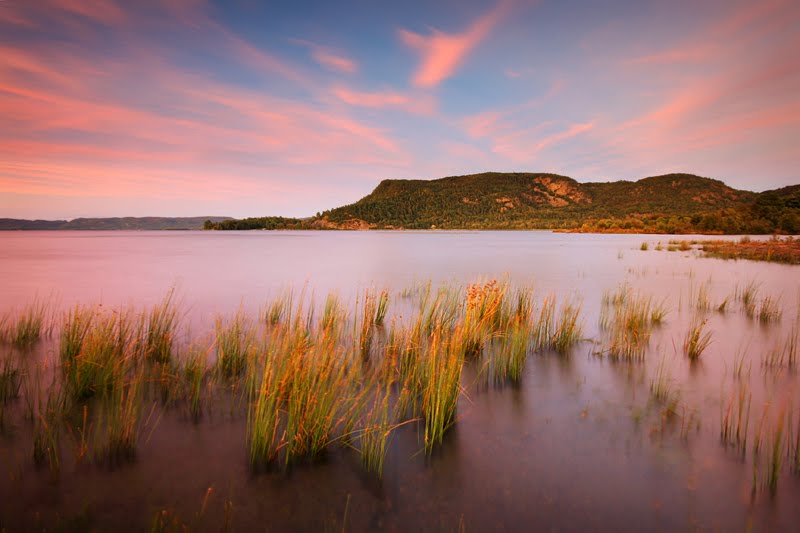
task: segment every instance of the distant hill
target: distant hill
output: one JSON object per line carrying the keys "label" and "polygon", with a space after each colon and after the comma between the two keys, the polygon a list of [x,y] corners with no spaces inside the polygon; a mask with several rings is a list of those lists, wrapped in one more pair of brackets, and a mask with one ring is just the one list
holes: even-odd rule
{"label": "distant hill", "polygon": [[77,218],[69,221],[63,220],[29,220],[0,218],[0,230],[190,230],[203,229],[205,221],[209,220],[213,223],[217,223],[232,219],[229,217],[123,217],[119,218]]}
{"label": "distant hill", "polygon": [[720,181],[689,174],[671,174],[645,178],[634,182],[580,183],[569,177],[546,173],[483,173],[432,180],[384,180],[371,193],[355,203],[324,212],[311,224],[317,227],[346,228],[467,229],[556,229],[572,231],[689,233],[770,233],[776,231],[795,233],[800,232],[800,208],[797,204],[800,185],[759,193],[733,189]]}

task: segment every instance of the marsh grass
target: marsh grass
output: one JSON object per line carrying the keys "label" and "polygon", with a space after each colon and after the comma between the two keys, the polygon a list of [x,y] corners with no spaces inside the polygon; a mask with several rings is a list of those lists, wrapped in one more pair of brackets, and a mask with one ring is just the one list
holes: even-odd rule
{"label": "marsh grass", "polygon": [[371,290],[366,290],[363,296],[363,306],[361,315],[359,335],[359,352],[361,357],[365,360],[369,358],[373,343],[374,337],[374,331],[373,327],[376,320],[378,309],[378,305],[375,293]]}
{"label": "marsh grass", "polygon": [[664,404],[676,406],[679,399],[679,392],[672,390],[672,382],[671,373],[667,361],[666,356],[663,356],[657,367],[655,372],[650,381],[650,391],[651,395],[655,400]]}
{"label": "marsh grass", "polygon": [[731,446],[741,451],[742,455],[746,454],[752,399],[752,394],[748,389],[747,384],[741,384],[737,391],[732,392],[728,399],[727,403],[721,414],[721,421],[720,438],[723,444],[727,446]]}
{"label": "marsh grass", "polygon": [[360,446],[359,450],[362,464],[366,471],[374,473],[378,478],[382,478],[385,459],[390,436],[395,426],[393,422],[394,417],[390,411],[391,383],[383,387],[376,387],[372,407],[365,416],[364,425],[360,435]]}
{"label": "marsh grass", "polygon": [[683,343],[683,350],[685,354],[691,361],[698,361],[712,341],[712,331],[704,331],[707,320],[695,315],[692,321]]}
{"label": "marsh grass", "polygon": [[216,366],[219,373],[226,379],[239,377],[245,369],[248,353],[252,344],[252,327],[241,308],[232,318],[226,321],[221,317],[217,317],[215,324],[216,335],[215,342],[217,359]]}
{"label": "marsh grass", "polygon": [[387,290],[382,290],[378,297],[376,309],[373,323],[377,326],[381,326],[384,322],[387,313],[389,301],[389,294]]}
{"label": "marsh grass", "polygon": [[170,289],[162,301],[152,307],[147,317],[143,341],[144,356],[151,360],[161,363],[169,363],[172,359],[178,322],[178,308],[174,299],[174,289]]}
{"label": "marsh grass", "polygon": [[696,301],[696,306],[695,306],[698,311],[705,312],[709,311],[711,308],[710,289],[708,284],[704,283],[699,286]]}
{"label": "marsh grass", "polygon": [[0,430],[4,430],[6,426],[5,424],[6,418],[6,408],[11,402],[19,397],[22,380],[19,365],[14,363],[10,357],[6,357],[0,366]]}
{"label": "marsh grass", "polygon": [[208,359],[208,351],[198,345],[191,345],[179,370],[180,383],[178,385],[182,390],[181,395],[185,403],[187,412],[191,420],[196,423],[201,419],[203,412],[203,396],[209,377],[210,371]]}
{"label": "marsh grass", "polygon": [[267,325],[276,326],[284,321],[290,321],[293,298],[292,292],[288,290],[285,290],[268,305],[264,313],[264,320]]}
{"label": "marsh grass", "polygon": [[519,383],[521,379],[528,354],[530,339],[529,330],[529,326],[523,319],[519,319],[512,322],[506,329],[500,344],[494,367],[494,374],[497,379],[508,379],[515,383]]}
{"label": "marsh grass", "polygon": [[35,301],[21,310],[16,316],[12,315],[3,318],[5,333],[3,336],[6,341],[14,345],[17,349],[24,350],[30,349],[44,335],[49,334],[53,329],[47,325],[47,315],[48,307],[46,303],[36,299]]}
{"label": "marsh grass", "polygon": [[780,299],[769,296],[766,296],[762,298],[758,307],[758,313],[757,315],[759,320],[762,324],[766,324],[780,321],[782,314],[782,310],[780,306]]}
{"label": "marsh grass", "polygon": [[601,352],[613,359],[632,360],[643,360],[646,352],[653,327],[662,323],[667,313],[665,302],[654,303],[651,297],[642,295],[634,292],[626,285],[622,285],[614,292],[604,291],[599,321],[606,338]]}
{"label": "marsh grass", "polygon": [[567,301],[561,307],[558,319],[556,322],[551,342],[552,348],[560,354],[565,355],[575,344],[581,340],[582,330],[582,326],[580,318],[582,306],[579,302]]}
{"label": "marsh grass", "polygon": [[137,444],[143,406],[143,390],[144,376],[143,369],[138,369],[125,379],[117,383],[110,393],[101,399],[98,420],[98,436],[100,440],[97,448],[100,456],[112,464],[133,460],[136,454]]}
{"label": "marsh grass", "polygon": [[743,286],[736,286],[735,295],[736,300],[740,302],[746,314],[749,318],[754,318],[756,315],[756,311],[758,299],[758,295],[760,284],[753,281],[751,281]]}
{"label": "marsh grass", "polygon": [[453,341],[464,333],[459,332],[449,335],[442,332],[434,332],[430,339],[423,364],[422,404],[422,412],[425,421],[424,444],[425,449],[428,453],[437,445],[441,444],[445,433],[450,426],[454,423],[457,405],[461,390],[460,381],[464,358],[464,351],[459,346],[459,341]]}
{"label": "marsh grass", "polygon": [[640,248],[641,251],[648,251],[649,249],[649,245],[647,241],[645,241],[641,243]]}
{"label": "marsh grass", "polygon": [[44,365],[36,364],[27,393],[33,397],[29,398],[31,415],[33,422],[33,461],[38,466],[47,465],[53,478],[58,478],[61,469],[60,450],[61,421],[67,408],[67,402],[60,387],[54,381],[45,388],[44,383]]}
{"label": "marsh grass", "polygon": [[130,313],[122,310],[104,313],[77,308],[67,315],[61,338],[60,357],[66,387],[74,400],[84,400],[90,397],[108,392],[112,389],[118,379],[126,373],[134,356],[132,345],[133,333]]}

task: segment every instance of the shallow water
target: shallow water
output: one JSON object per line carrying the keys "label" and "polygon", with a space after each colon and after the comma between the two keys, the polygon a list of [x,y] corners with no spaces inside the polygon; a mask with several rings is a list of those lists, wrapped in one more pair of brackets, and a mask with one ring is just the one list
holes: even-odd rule
{"label": "shallow water", "polygon": [[[761,529],[795,530],[800,519],[800,478],[785,464],[774,496],[759,484],[753,494],[753,458],[720,445],[720,408],[741,381],[752,393],[751,433],[768,403],[771,415],[781,408],[800,410],[799,382],[793,368],[764,366],[763,359],[771,350],[782,348],[795,320],[800,292],[800,269],[796,266],[699,258],[696,252],[655,251],[655,243],[669,241],[669,236],[564,234],[533,232],[0,232],[0,313],[11,312],[38,298],[60,309],[76,303],[150,306],[174,286],[181,301],[184,327],[196,335],[208,333],[217,314],[231,314],[240,307],[254,315],[287,287],[312,294],[319,303],[332,290],[351,303],[364,287],[389,288],[393,315],[405,314],[412,304],[399,292],[427,281],[457,285],[500,277],[515,285],[532,284],[539,296],[575,297],[583,302],[584,340],[565,358],[549,352],[530,356],[520,387],[477,387],[466,369],[456,425],[433,456],[425,456],[416,425],[400,427],[391,440],[382,482],[362,472],[357,456],[344,449],[332,451],[321,463],[297,466],[289,473],[251,474],[246,457],[246,413],[219,401],[197,426],[176,410],[160,410],[143,431],[135,463],[113,467],[75,462],[65,450],[58,482],[31,461],[30,426],[23,419],[19,400],[12,428],[0,437],[0,525],[13,531],[67,524],[105,529],[146,529],[157,511],[166,509],[201,529],[218,530],[228,518],[234,529],[303,530],[337,529],[360,530],[587,530]],[[624,365],[596,355],[602,294],[624,283],[667,303],[667,323],[655,330],[645,362]],[[759,295],[779,297],[783,315],[779,323],[764,325],[746,316],[735,302],[726,313],[706,313],[713,340],[700,362],[690,365],[681,348],[702,285],[714,306],[749,282],[759,283]],[[671,389],[679,395],[678,416],[668,417],[650,395],[650,382],[661,360],[669,369]],[[746,349],[747,373],[736,379],[733,360]],[[43,358],[53,357],[54,340],[37,347]],[[199,518],[208,487],[214,488]],[[643,241],[651,243],[649,252],[638,249]]]}

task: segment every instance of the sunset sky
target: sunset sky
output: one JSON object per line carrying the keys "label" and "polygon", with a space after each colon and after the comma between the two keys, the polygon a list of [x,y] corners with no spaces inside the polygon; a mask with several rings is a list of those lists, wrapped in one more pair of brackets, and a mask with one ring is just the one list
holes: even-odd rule
{"label": "sunset sky", "polygon": [[427,179],[486,171],[538,171],[562,173],[583,182],[633,179],[671,172],[690,172],[719,179],[737,188],[763,190],[800,182],[800,3],[796,0],[611,1],[527,0],[360,1],[58,0],[0,0],[0,217],[66,219],[83,216],[308,215],[357,200],[385,178]]}

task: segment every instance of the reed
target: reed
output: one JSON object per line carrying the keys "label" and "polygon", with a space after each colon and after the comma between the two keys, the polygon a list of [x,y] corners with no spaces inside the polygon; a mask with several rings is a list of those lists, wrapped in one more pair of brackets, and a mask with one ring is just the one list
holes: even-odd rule
{"label": "reed", "polygon": [[373,405],[365,417],[364,427],[360,436],[360,455],[362,464],[366,470],[382,478],[384,464],[390,436],[393,428],[389,405],[389,399],[391,391],[391,384],[384,387],[376,387],[374,397]]}
{"label": "reed", "polygon": [[760,284],[759,284],[754,281],[750,281],[745,285],[741,287],[737,286],[735,293],[735,297],[742,305],[746,315],[750,318],[756,317],[756,310],[758,293]]}
{"label": "reed", "polygon": [[798,413],[797,422],[789,432],[788,437],[788,457],[792,471],[796,474],[800,474],[800,409],[798,409]]}
{"label": "reed", "polygon": [[0,367],[0,430],[5,429],[6,406],[13,400],[18,399],[22,381],[19,366],[14,364],[11,358],[5,358]]}
{"label": "reed", "polygon": [[770,296],[764,296],[761,300],[758,310],[758,319],[762,324],[766,324],[780,321],[782,314],[782,310],[780,306],[779,299],[776,299]]}
{"label": "reed", "polygon": [[354,399],[356,373],[345,351],[332,344],[322,342],[296,354],[289,372],[286,407],[285,451],[287,464],[301,457],[316,457],[334,440],[337,429],[347,420],[342,414],[343,404]]}
{"label": "reed", "polygon": [[27,394],[32,394],[32,415],[34,424],[33,429],[33,462],[38,466],[46,464],[53,478],[57,478],[60,473],[60,422],[67,405],[61,390],[54,381],[45,390],[42,383],[43,377],[43,366],[37,363],[33,377],[33,390],[28,391]]}
{"label": "reed", "polygon": [[464,358],[464,352],[460,349],[458,342],[454,343],[452,337],[446,333],[437,331],[432,334],[427,347],[423,369],[424,375],[422,386],[422,412],[425,422],[424,447],[427,452],[432,451],[434,447],[442,442],[445,433],[454,422],[458,400],[461,391],[460,381]]}
{"label": "reed", "polygon": [[279,296],[268,305],[264,315],[265,323],[271,326],[276,326],[284,321],[291,321],[291,312],[293,297],[291,291],[287,290],[282,292]]}
{"label": "reed", "polygon": [[691,323],[683,344],[683,349],[686,356],[692,361],[697,361],[702,355],[712,341],[712,331],[704,331],[706,324],[706,320],[696,316]]}
{"label": "reed", "polygon": [[276,441],[278,428],[280,423],[280,415],[279,410],[281,397],[279,385],[281,373],[276,364],[268,364],[263,372],[259,389],[255,397],[255,401],[251,403],[249,409],[247,433],[249,458],[252,466],[256,467],[269,464],[277,460],[279,449]]}
{"label": "reed", "polygon": [[337,295],[332,293],[327,296],[320,325],[324,329],[335,329],[346,319],[346,315]]}
{"label": "reed", "polygon": [[62,344],[60,348],[61,361],[66,387],[74,399],[81,400],[110,391],[121,376],[125,374],[132,360],[132,335],[129,314],[122,311],[115,311],[103,314],[89,315],[89,311],[81,311],[76,309],[74,314],[67,316],[67,328],[71,333],[67,335],[62,334]]}
{"label": "reed", "polygon": [[600,314],[600,328],[606,332],[606,339],[604,343],[603,353],[613,359],[636,360],[643,360],[649,341],[653,326],[662,323],[667,313],[665,302],[654,304],[651,297],[635,293],[627,285],[622,285],[614,292],[605,291]]}
{"label": "reed", "polygon": [[99,444],[100,455],[112,463],[132,460],[136,453],[143,403],[142,387],[144,378],[143,369],[139,369],[126,379],[122,380],[102,399],[98,425],[103,441]]}
{"label": "reed", "polygon": [[215,342],[217,358],[217,370],[222,376],[229,379],[240,376],[245,369],[247,359],[247,355],[252,343],[252,329],[241,308],[230,320],[226,321],[218,316],[215,322],[216,336]]}
{"label": "reed", "polygon": [[500,379],[509,379],[515,383],[519,383],[521,379],[528,353],[529,341],[529,329],[527,324],[521,320],[515,320],[510,324],[502,338],[499,350],[499,356],[495,366],[495,376]]}
{"label": "reed", "polygon": [[554,324],[556,308],[556,301],[554,295],[550,294],[545,297],[538,315],[531,328],[532,332],[533,346],[533,350],[537,351],[552,345],[554,333]]}
{"label": "reed", "polygon": [[641,251],[648,251],[649,249],[649,245],[647,241],[645,241],[641,243],[640,248]]}
{"label": "reed", "polygon": [[369,359],[370,353],[374,338],[374,332],[373,325],[375,320],[378,307],[375,295],[373,291],[367,290],[364,294],[362,314],[361,315],[359,335],[359,352],[363,360]]}
{"label": "reed", "polygon": [[377,326],[379,326],[383,324],[387,313],[389,301],[389,294],[387,290],[382,290],[378,297],[376,309],[373,323]]}
{"label": "reed", "polygon": [[771,493],[774,494],[777,489],[777,485],[784,459],[783,441],[786,415],[785,417],[785,404],[778,414],[778,417],[769,435],[771,439],[769,450],[767,484]]}
{"label": "reed", "polygon": [[708,284],[703,284],[699,285],[696,303],[696,308],[698,311],[705,312],[709,311],[711,309],[710,290]]}
{"label": "reed", "polygon": [[787,336],[784,348],[789,368],[793,368],[797,365],[798,357],[798,349],[800,345],[800,302],[798,302],[795,319]]}
{"label": "reed", "polygon": [[184,392],[184,397],[186,400],[187,408],[190,418],[195,422],[199,421],[202,415],[202,400],[204,387],[208,373],[208,355],[206,351],[194,345],[190,350],[183,364],[182,373]]}
{"label": "reed", "polygon": [[750,415],[752,400],[752,394],[748,390],[746,384],[741,384],[737,391],[731,394],[728,400],[727,405],[721,417],[721,424],[720,437],[723,444],[736,447],[744,454],[746,453]]}
{"label": "reed", "polygon": [[46,331],[47,304],[37,300],[22,309],[18,316],[13,319],[13,323],[7,326],[9,331],[6,336],[14,346],[20,349],[27,349],[40,340],[42,336]]}
{"label": "reed", "polygon": [[66,313],[60,329],[60,338],[59,355],[62,365],[69,365],[73,364],[80,354],[82,350],[84,341],[92,325],[95,313],[93,309],[87,307],[75,306]]}
{"label": "reed", "polygon": [[171,361],[173,353],[176,331],[178,323],[178,308],[174,300],[174,289],[170,289],[162,301],[158,304],[154,305],[147,316],[143,348],[145,357],[160,363],[166,363]]}
{"label": "reed", "polygon": [[582,326],[580,320],[580,316],[583,306],[579,303],[568,301],[562,305],[558,321],[556,323],[551,343],[554,350],[561,354],[567,354],[572,347],[580,340],[582,333]]}
{"label": "reed", "polygon": [[[733,376],[738,379],[741,379],[746,373],[749,376],[751,368],[751,362],[749,359],[747,354],[748,346],[741,347],[741,345],[734,354],[733,369]],[[745,373],[745,362],[747,362],[747,368]]]}
{"label": "reed", "polygon": [[669,403],[676,400],[677,395],[672,391],[671,384],[671,374],[667,365],[666,357],[663,356],[653,376],[650,381],[650,388],[651,396],[657,401],[665,403]]}

